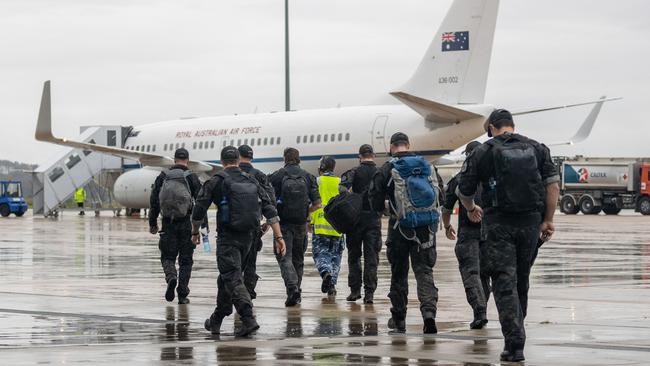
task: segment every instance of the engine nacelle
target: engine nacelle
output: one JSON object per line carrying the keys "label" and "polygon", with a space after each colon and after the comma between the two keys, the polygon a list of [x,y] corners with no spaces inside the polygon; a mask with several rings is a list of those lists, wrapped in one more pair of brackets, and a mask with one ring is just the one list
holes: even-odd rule
{"label": "engine nacelle", "polygon": [[146,167],[139,169],[131,170],[119,176],[115,182],[114,187],[114,196],[117,202],[128,208],[149,208],[150,204],[150,196],[152,188],[156,178],[160,174],[160,170]]}

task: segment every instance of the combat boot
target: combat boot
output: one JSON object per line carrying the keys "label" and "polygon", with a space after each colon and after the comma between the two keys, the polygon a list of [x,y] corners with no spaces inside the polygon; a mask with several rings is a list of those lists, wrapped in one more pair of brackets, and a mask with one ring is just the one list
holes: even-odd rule
{"label": "combat boot", "polygon": [[331,287],[332,287],[332,277],[330,273],[325,273],[322,280],[321,291],[323,293],[327,293],[329,292]]}
{"label": "combat boot", "polygon": [[398,320],[397,320],[393,317],[391,317],[388,321],[388,328],[395,332],[401,333],[405,333],[406,332],[406,328],[405,321],[404,319]]}
{"label": "combat boot", "polygon": [[190,302],[190,300],[186,297],[180,297],[179,295],[178,304],[180,305],[189,304]]}
{"label": "combat boot", "polygon": [[177,283],[177,279],[178,278],[174,277],[168,281],[167,285],[167,289],[165,294],[165,298],[168,302],[172,302],[173,301],[175,297],[175,292]]}
{"label": "combat boot", "polygon": [[215,335],[219,335],[220,333],[220,328],[224,317],[213,313],[209,318],[205,320],[204,325],[205,329],[211,332],[211,334]]}
{"label": "combat boot", "polygon": [[252,334],[260,328],[259,324],[257,323],[255,318],[253,317],[244,317],[246,318],[241,318],[241,326],[234,336],[239,337],[245,337]]}
{"label": "combat boot", "polygon": [[346,299],[348,301],[353,302],[359,299],[361,299],[361,296],[360,289],[351,289],[351,293],[350,294]]}
{"label": "combat boot", "polygon": [[299,291],[295,291],[288,295],[287,299],[285,302],[285,306],[287,307],[291,307],[297,305],[301,303],[301,296]]}
{"label": "combat boot", "polygon": [[436,334],[437,332],[437,328],[435,320],[435,314],[432,312],[425,312],[423,315],[424,326],[423,327],[423,333],[426,334]]}
{"label": "combat boot", "polygon": [[510,362],[517,362],[524,361],[525,359],[523,351],[523,349],[519,349],[512,351],[508,350],[504,350],[500,355],[500,359],[501,361]]}
{"label": "combat boot", "polygon": [[474,318],[474,319],[470,324],[470,329],[483,329],[488,322],[485,312],[481,312],[479,313],[475,313]]}
{"label": "combat boot", "polygon": [[372,292],[365,292],[364,296],[364,300],[363,300],[365,304],[373,304],[374,302],[374,293]]}
{"label": "combat boot", "polygon": [[327,293],[328,297],[332,298],[336,297],[337,293],[336,289],[332,284],[329,289]]}

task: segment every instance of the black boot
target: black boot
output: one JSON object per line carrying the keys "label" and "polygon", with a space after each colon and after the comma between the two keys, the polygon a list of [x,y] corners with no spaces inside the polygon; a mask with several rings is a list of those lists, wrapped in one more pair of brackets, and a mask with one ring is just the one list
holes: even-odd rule
{"label": "black boot", "polygon": [[215,335],[219,335],[220,333],[220,328],[224,317],[217,315],[214,312],[209,318],[205,320],[204,325],[205,329],[211,332],[211,334]]}
{"label": "black boot", "polygon": [[470,324],[470,329],[483,329],[488,322],[485,312],[478,312],[480,313],[475,313],[474,318],[474,319]]}
{"label": "black boot", "polygon": [[437,333],[437,329],[435,319],[435,314],[431,312],[425,312],[423,315],[424,326],[423,327],[423,333],[426,334],[435,334]]}
{"label": "black boot", "polygon": [[256,321],[254,317],[246,317],[241,319],[241,326],[237,332],[235,333],[236,337],[245,337],[252,334],[260,328],[259,324]]}
{"label": "black boot", "polygon": [[191,303],[190,302],[190,300],[186,297],[180,297],[179,295],[178,304],[182,305],[187,304]]}
{"label": "black boot", "polygon": [[334,285],[331,285],[327,293],[328,297],[332,298],[336,297],[337,293],[336,289]]}
{"label": "black boot", "polygon": [[374,293],[372,292],[365,292],[364,296],[364,300],[363,300],[365,304],[373,304],[374,302]]}
{"label": "black boot", "polygon": [[393,315],[388,321],[388,328],[395,332],[401,333],[405,333],[406,330],[405,321],[404,319],[397,320]]}
{"label": "black boot", "polygon": [[165,298],[168,302],[172,302],[173,301],[175,297],[175,292],[177,283],[177,279],[178,278],[174,277],[168,281],[167,285],[167,289],[165,294]]}
{"label": "black boot", "polygon": [[323,276],[322,280],[321,291],[323,293],[328,293],[331,287],[332,287],[332,283],[331,282],[332,278],[331,274],[327,273],[326,272]]}
{"label": "black boot", "polygon": [[285,302],[285,306],[287,307],[291,307],[300,304],[301,300],[301,296],[299,291],[296,291],[288,295],[287,299]]}
{"label": "black boot", "polygon": [[353,302],[359,299],[361,299],[361,296],[360,289],[352,289],[350,295],[345,299],[348,301]]}
{"label": "black boot", "polygon": [[500,358],[501,361],[512,362],[517,362],[524,361],[525,359],[523,351],[523,349],[518,349],[516,350],[505,350],[501,353]]}

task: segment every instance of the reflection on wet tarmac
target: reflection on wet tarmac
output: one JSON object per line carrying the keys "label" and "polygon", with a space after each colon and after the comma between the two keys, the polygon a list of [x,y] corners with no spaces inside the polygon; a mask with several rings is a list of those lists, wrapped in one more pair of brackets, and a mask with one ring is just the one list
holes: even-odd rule
{"label": "reflection on wet tarmac", "polygon": [[[174,364],[250,364],[254,363],[309,364],[483,365],[496,363],[503,344],[494,306],[490,303],[488,329],[470,332],[471,309],[465,300],[451,241],[438,237],[438,261],[434,273],[439,290],[438,335],[423,336],[418,305],[414,295],[409,304],[406,334],[389,334],[386,323],[390,315],[388,298],[389,268],[382,252],[375,305],[345,302],[345,282],[340,282],[338,298],[329,298],[320,293],[320,279],[309,259],[306,263],[302,305],[294,308],[284,308],[284,289],[270,246],[265,244],[257,267],[261,277],[255,311],[262,328],[251,338],[235,339],[233,335],[240,322],[234,314],[224,321],[222,335],[213,338],[203,328],[203,320],[214,310],[216,269],[214,254],[196,251],[189,306],[165,302],[156,238],[146,232],[147,224],[143,219],[65,215],[57,220],[4,218],[0,222],[0,270],[3,275],[2,297],[7,299],[0,308],[0,349],[4,363],[15,365],[41,363],[92,364],[99,360],[108,364],[141,364],[159,360]],[[591,217],[558,215],[557,236],[543,247],[533,272],[528,325],[529,343],[526,351],[529,364],[645,364],[650,346],[650,226],[647,218],[639,216]],[[347,276],[345,263],[340,278]]]}

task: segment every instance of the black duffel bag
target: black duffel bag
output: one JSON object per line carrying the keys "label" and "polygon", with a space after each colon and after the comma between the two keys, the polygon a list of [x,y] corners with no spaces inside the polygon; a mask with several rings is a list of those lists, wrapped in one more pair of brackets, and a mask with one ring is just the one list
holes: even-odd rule
{"label": "black duffel bag", "polygon": [[359,220],[362,208],[362,195],[345,191],[331,199],[324,209],[324,214],[325,218],[335,230],[340,233],[347,234],[353,231]]}

